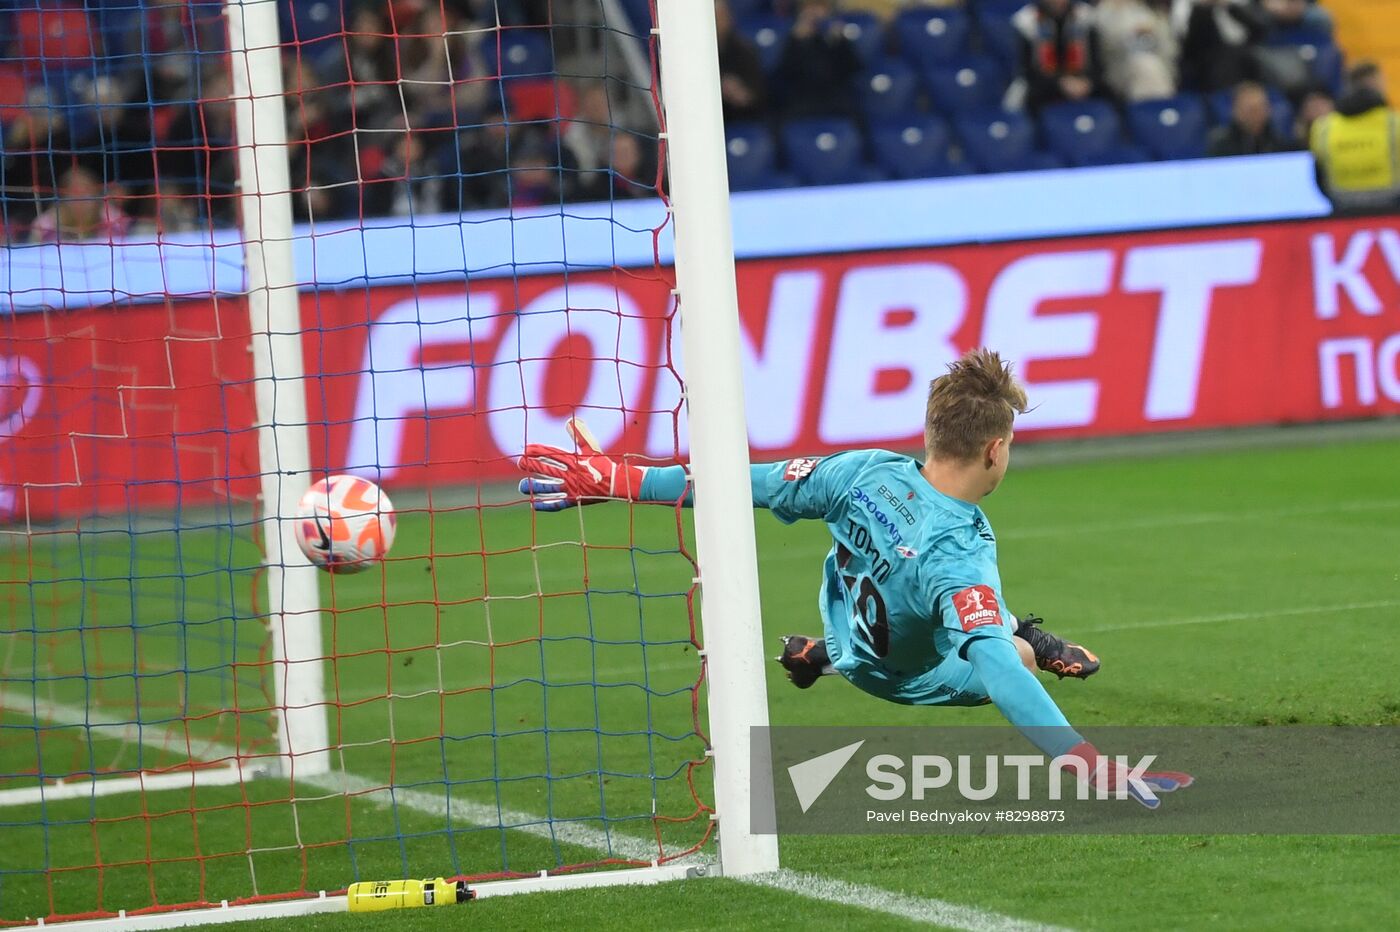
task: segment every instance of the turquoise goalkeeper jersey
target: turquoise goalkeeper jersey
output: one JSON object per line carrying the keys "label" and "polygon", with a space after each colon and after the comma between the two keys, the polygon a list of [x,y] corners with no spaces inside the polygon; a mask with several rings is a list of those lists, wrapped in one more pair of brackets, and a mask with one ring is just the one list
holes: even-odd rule
{"label": "turquoise goalkeeper jersey", "polygon": [[[1081,741],[1034,675],[1022,665],[1012,641],[1016,621],[1003,604],[994,533],[979,506],[938,493],[922,476],[916,460],[885,451],[865,450],[751,466],[752,501],[788,524],[803,519],[823,520],[835,541],[824,562],[820,601],[828,653],[836,670],[862,690],[893,702],[918,705],[971,705],[990,701],[1042,751],[1056,757]],[[644,501],[690,504],[691,496],[684,467],[660,467],[647,470],[639,498]]]}
{"label": "turquoise goalkeeper jersey", "polygon": [[966,649],[975,638],[1011,638],[1017,622],[1005,606],[997,564],[996,540],[987,517],[978,506],[941,494],[922,477],[918,461],[882,450],[860,450],[819,458],[796,459],[763,467],[762,484],[755,474],[754,499],[786,524],[802,519],[822,519],[835,541],[825,561],[820,604],[829,633],[828,644],[834,668],[844,672],[864,666],[875,668],[894,678],[913,678],[955,656],[966,661]]}

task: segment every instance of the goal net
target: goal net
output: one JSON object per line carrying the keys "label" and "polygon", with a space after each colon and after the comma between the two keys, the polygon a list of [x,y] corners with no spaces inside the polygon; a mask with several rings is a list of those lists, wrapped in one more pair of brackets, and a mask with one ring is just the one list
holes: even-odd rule
{"label": "goal net", "polygon": [[[707,685],[726,661],[703,649],[698,596],[717,519],[698,509],[699,557],[688,511],[617,503],[540,515],[515,488],[514,458],[527,442],[568,446],[564,420],[582,416],[609,451],[647,465],[688,461],[687,390],[701,505],[743,469],[744,450],[710,443],[683,372],[669,192],[666,123],[650,10],[603,0],[333,2],[111,0],[86,6],[22,5],[5,15],[13,42],[0,66],[7,307],[0,340],[0,818],[0,925],[121,917],[129,924],[171,910],[207,907],[317,909],[353,881],[446,876],[479,882],[544,874],[670,877],[715,859],[716,770],[748,767],[714,741]],[[361,574],[321,574],[291,545],[290,516],[310,483],[343,472],[378,482],[397,505],[397,540],[388,558]],[[763,724],[761,677],[751,657],[727,671],[751,723]],[[731,649],[756,654],[756,618],[738,613]],[[742,402],[731,391],[728,414],[742,439]]]}

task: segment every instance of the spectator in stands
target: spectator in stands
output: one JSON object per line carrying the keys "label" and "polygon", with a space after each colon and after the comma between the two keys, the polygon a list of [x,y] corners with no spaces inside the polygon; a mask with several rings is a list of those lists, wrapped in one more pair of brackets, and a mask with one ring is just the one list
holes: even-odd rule
{"label": "spectator in stands", "polygon": [[[424,118],[439,120],[443,111],[453,111],[459,114],[480,112],[495,83],[486,80],[485,60],[480,45],[486,35],[496,36],[471,18],[470,11],[459,3],[444,3],[439,0],[399,0],[394,6],[397,26],[393,43],[401,80],[394,92],[403,95],[406,111],[418,126]],[[409,13],[407,22],[397,21],[401,10]]]}
{"label": "spectator in stands", "polygon": [[1025,104],[1032,111],[1050,103],[1081,100],[1095,95],[1101,87],[1101,63],[1094,23],[1094,9],[1082,0],[1037,0],[1015,13],[1012,22],[1022,40],[1022,73],[1025,84]]}
{"label": "spectator in stands", "polygon": [[1183,86],[1201,92],[1209,93],[1231,88],[1246,80],[1257,80],[1260,74],[1254,53],[1269,27],[1264,12],[1250,0],[1174,0],[1173,19],[1181,37],[1181,77]]}
{"label": "spectator in stands", "polygon": [[589,173],[577,191],[577,197],[589,200],[624,200],[655,196],[656,156],[652,138],[631,132],[619,130],[613,134],[610,150],[610,163],[601,170]]}
{"label": "spectator in stands", "polygon": [[134,19],[131,26],[141,34],[127,36],[126,47],[129,51],[142,50],[150,62],[151,99],[158,102],[188,101],[196,92],[195,79],[200,69],[200,53],[225,48],[224,19],[217,6],[207,4],[197,5],[185,0],[151,0],[143,19]]}
{"label": "spectator in stands", "polygon": [[1314,88],[1305,93],[1296,110],[1294,125],[1294,142],[1298,148],[1307,148],[1310,140],[1311,127],[1318,119],[1331,113],[1336,109],[1335,101],[1331,94],[1321,88]]}
{"label": "spectator in stands", "polygon": [[343,89],[328,87],[307,58],[289,52],[283,55],[287,135],[289,154],[289,176],[293,192],[293,209],[296,220],[331,219],[353,214],[355,207],[350,186],[355,180],[356,163],[352,125],[344,120]]}
{"label": "spectator in stands", "polygon": [[853,80],[861,67],[855,49],[832,18],[834,8],[832,0],[802,0],[783,50],[778,72],[786,91],[783,115],[789,118],[841,116],[855,118],[859,116]]}
{"label": "spectator in stands", "polygon": [[201,213],[219,227],[232,225],[236,217],[237,165],[234,107],[231,97],[231,81],[220,65],[213,65],[204,74],[199,99],[183,106],[162,139],[156,163],[161,181],[180,185],[193,192],[203,201]]}
{"label": "spectator in stands", "polygon": [[422,132],[413,130],[401,120],[395,131],[390,134],[391,141],[376,169],[367,173],[362,191],[363,216],[420,216],[442,212],[449,202],[442,173],[432,165]]}
{"label": "spectator in stands", "polygon": [[[527,154],[548,160],[557,145],[552,134],[539,125],[508,122],[498,106],[481,115],[479,123],[465,127],[459,132],[452,186],[446,191],[448,210],[507,207],[512,203],[511,190],[513,182],[532,184],[540,179],[534,175],[522,181],[508,177],[509,170],[523,166],[522,157]],[[566,158],[570,165],[575,164],[571,153],[565,145]],[[558,171],[553,171],[551,180],[558,181]]]}
{"label": "spectator in stands", "polygon": [[563,173],[558,165],[557,147],[551,147],[543,139],[531,139],[519,146],[511,148],[510,166],[506,173],[508,180],[508,204],[513,209],[528,208],[560,203],[563,184]]}
{"label": "spectator in stands", "polygon": [[1331,36],[1331,18],[1320,8],[1303,0],[1260,0],[1260,6],[1268,32],[1262,45],[1254,51],[1261,80],[1293,96],[1301,94],[1312,82],[1312,70],[1313,50],[1306,49],[1292,41],[1270,42],[1270,36],[1285,36],[1302,28],[1314,36]]}
{"label": "spectator in stands", "polygon": [[57,202],[37,217],[30,230],[30,241],[37,243],[107,240],[124,235],[129,225],[129,220],[121,209],[116,189],[107,189],[100,178],[85,168],[78,166],[68,170],[61,179]]}
{"label": "spectator in stands", "polygon": [[149,240],[180,233],[190,232],[201,228],[196,198],[177,184],[165,182],[154,193],[154,210],[134,219],[128,234],[133,238]]}
{"label": "spectator in stands", "polygon": [[1,166],[0,190],[3,190],[5,226],[17,231],[26,230],[58,190],[58,177],[73,164],[72,143],[64,109],[55,105],[45,87],[33,87],[26,94],[24,109],[19,115],[7,121],[4,130],[4,159]]}
{"label": "spectator in stands", "polygon": [[757,50],[751,41],[736,28],[727,0],[716,0],[715,7],[723,111],[726,124],[763,119],[767,105],[766,79]]}
{"label": "spectator in stands", "polygon": [[1387,103],[1380,69],[1374,62],[1361,62],[1351,68],[1348,74],[1347,89],[1338,101],[1336,111],[1316,120],[1311,129],[1310,147],[1316,161],[1318,184],[1339,212],[1395,209],[1400,203],[1400,116]]}
{"label": "spectator in stands", "polygon": [[574,162],[581,171],[590,172],[605,166],[611,144],[610,138],[616,118],[611,101],[606,77],[578,83],[576,111],[564,126],[563,135],[564,144],[571,152]]}
{"label": "spectator in stands", "polygon": [[133,213],[144,214],[155,208],[149,201],[152,194],[156,168],[154,148],[155,143],[149,105],[128,102],[129,97],[116,79],[105,75],[95,78],[86,96],[97,118],[73,145],[80,164],[108,185],[120,185],[135,199]]}
{"label": "spectator in stands", "polygon": [[1272,105],[1266,89],[1261,83],[1244,81],[1234,89],[1232,104],[1232,117],[1229,124],[1213,129],[1207,141],[1207,155],[1214,156],[1255,155],[1289,150],[1294,146],[1275,131],[1272,119]]}
{"label": "spectator in stands", "polygon": [[1168,98],[1175,95],[1177,88],[1179,44],[1170,21],[1168,0],[1100,0],[1093,15],[1103,62],[1103,77],[1108,89],[1121,100],[1130,102]]}
{"label": "spectator in stands", "polygon": [[345,42],[346,56],[334,56],[326,62],[325,80],[328,85],[344,85],[339,89],[353,126],[360,128],[381,128],[389,125],[395,116],[403,112],[397,86],[399,76],[394,44],[391,39],[393,31],[386,14],[388,7],[382,4],[362,4],[347,12],[350,30]]}

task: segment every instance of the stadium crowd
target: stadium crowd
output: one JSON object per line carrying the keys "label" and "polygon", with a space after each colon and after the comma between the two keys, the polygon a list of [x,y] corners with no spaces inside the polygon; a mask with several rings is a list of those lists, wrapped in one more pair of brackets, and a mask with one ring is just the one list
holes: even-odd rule
{"label": "stadium crowd", "polygon": [[[1306,149],[1312,123],[1331,112],[1343,86],[1342,61],[1327,12],[1306,0],[974,0],[939,5],[889,0],[716,0],[732,186],[743,189]],[[603,31],[594,25],[561,26],[549,0],[296,0],[282,0],[284,74],[295,215],[299,220],[335,221],[653,195],[659,172],[648,88],[606,74],[596,60],[607,48],[579,37]],[[234,109],[221,3],[198,0],[107,0],[94,6],[46,5],[12,14],[10,48],[0,65],[4,230],[9,241],[104,238],[133,230],[174,232],[234,223],[236,212]],[[645,23],[647,0],[626,0],[633,21]],[[633,25],[620,40],[636,42],[646,28]]]}

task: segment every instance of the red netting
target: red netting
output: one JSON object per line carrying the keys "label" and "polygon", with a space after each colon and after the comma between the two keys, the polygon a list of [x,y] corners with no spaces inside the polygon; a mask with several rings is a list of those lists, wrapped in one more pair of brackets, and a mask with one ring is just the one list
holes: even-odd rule
{"label": "red netting", "polygon": [[[537,516],[511,483],[524,442],[562,443],[565,418],[583,416],[610,450],[658,463],[684,458],[680,378],[671,349],[673,317],[650,23],[609,20],[603,2],[281,2],[279,12],[290,191],[239,175],[236,62],[221,5],[177,0],[106,0],[83,7],[42,5],[10,13],[0,79],[9,312],[0,325],[0,604],[7,620],[0,668],[0,925],[301,896],[362,880],[418,876],[502,877],[674,860],[704,846],[711,832],[704,767],[693,561],[682,514],[615,505]],[[387,560],[358,575],[319,575],[321,614],[289,615],[285,632],[269,619],[260,525],[266,476],[285,471],[278,447],[260,446],[239,192],[259,197],[266,225],[278,196],[289,196],[294,228],[261,231],[265,249],[293,251],[303,384],[274,369],[275,391],[305,391],[312,475],[283,475],[279,494],[297,496],[313,480],[348,471],[378,482],[398,507],[397,541]],[[286,768],[286,709],[324,713],[330,739]],[[314,660],[280,664],[281,646],[320,629]]]}

